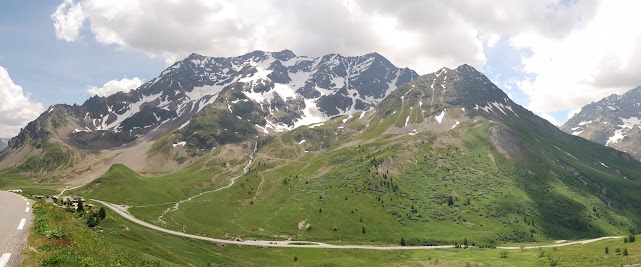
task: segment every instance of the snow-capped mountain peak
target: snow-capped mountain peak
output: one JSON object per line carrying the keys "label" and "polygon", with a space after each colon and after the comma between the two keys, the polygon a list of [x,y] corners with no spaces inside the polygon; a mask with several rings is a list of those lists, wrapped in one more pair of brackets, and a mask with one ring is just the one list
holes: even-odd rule
{"label": "snow-capped mountain peak", "polygon": [[580,112],[576,114],[563,125],[561,129],[571,134],[585,138],[629,153],[641,159],[641,149],[639,149],[641,142],[641,85],[621,95],[614,94],[599,100],[601,101],[591,103],[583,107]]}
{"label": "snow-capped mountain peak", "polygon": [[400,85],[419,78],[415,72],[406,68],[398,68],[378,53],[372,53],[360,56],[344,56],[337,54],[330,54],[318,57],[298,56],[289,49],[277,52],[256,51],[235,57],[209,57],[193,53],[186,58],[171,65],[157,77],[128,93],[119,93],[106,97],[92,97],[71,113],[78,113],[77,125],[71,133],[80,140],[88,139],[95,140],[97,135],[117,136],[116,145],[126,143],[166,124],[174,128],[185,125],[206,106],[212,104],[223,106],[237,118],[250,123],[265,134],[285,131],[303,125],[321,122],[338,115],[351,114],[372,108]]}

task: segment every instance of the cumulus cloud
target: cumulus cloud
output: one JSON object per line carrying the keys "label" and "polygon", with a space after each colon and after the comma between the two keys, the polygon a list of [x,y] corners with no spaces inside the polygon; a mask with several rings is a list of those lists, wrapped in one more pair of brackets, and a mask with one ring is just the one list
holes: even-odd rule
{"label": "cumulus cloud", "polygon": [[133,79],[124,78],[120,80],[112,80],[106,83],[102,87],[90,86],[87,90],[91,95],[95,95],[103,97],[108,96],[114,94],[118,92],[123,92],[127,93],[134,89],[138,88],[143,83],[141,79],[137,77],[131,78]]}
{"label": "cumulus cloud", "polygon": [[0,65],[0,137],[11,137],[16,135],[26,124],[39,116],[44,109],[41,103],[31,101],[28,94],[25,94],[21,86],[15,84],[10,77],[8,71]]}
{"label": "cumulus cloud", "polygon": [[[169,64],[194,52],[215,56],[232,56],[258,49],[276,51],[287,48],[303,55],[317,56],[322,54],[339,52],[344,54],[355,55],[376,51],[384,55],[399,66],[409,66],[421,73],[432,72],[444,66],[453,67],[466,63],[482,69],[486,59],[483,50],[483,43],[494,44],[502,36],[529,30],[551,37],[563,36],[573,28],[575,16],[589,17],[593,13],[594,5],[592,0],[588,0],[566,6],[556,1],[492,1],[488,0],[442,1],[409,0],[399,4],[393,1],[375,0],[320,0],[298,1],[265,0],[256,2],[219,0],[208,1],[200,0],[166,1],[140,0],[80,0],[78,4],[89,22],[88,27],[97,41],[124,49],[142,51],[153,57],[165,59]],[[68,6],[70,0],[65,0],[59,8]]]}
{"label": "cumulus cloud", "polygon": [[[193,52],[215,56],[234,56],[258,49],[276,51],[288,48],[299,54],[314,56],[337,52],[348,55],[357,55],[377,51],[399,66],[409,66],[423,73],[434,71],[444,66],[455,67],[466,62],[480,68],[484,63],[479,29],[470,26],[463,13],[456,16],[448,15],[456,8],[435,1],[429,6],[416,6],[429,9],[412,10],[411,16],[404,16],[403,10],[390,9],[383,4],[371,4],[367,1],[358,0],[262,1],[212,1],[190,0],[177,1],[125,0],[114,1],[80,0],[82,10],[88,21],[87,26],[95,39],[100,43],[117,46],[121,49],[142,51],[153,57],[165,59],[168,63],[182,58]],[[428,19],[419,24],[410,26],[417,15]],[[60,7],[67,5],[65,1]]]}
{"label": "cumulus cloud", "polygon": [[537,112],[536,114],[540,117],[546,120],[552,124],[556,126],[560,126],[561,125],[555,117],[547,113],[543,112]]}
{"label": "cumulus cloud", "polygon": [[69,42],[74,41],[78,38],[79,32],[85,19],[85,15],[83,11],[82,7],[80,3],[74,3],[73,0],[65,0],[62,4],[58,6],[54,13],[50,15],[54,22],[54,26],[56,33],[57,38],[64,40]]}
{"label": "cumulus cloud", "polygon": [[[67,27],[74,37],[64,40],[75,40],[80,26],[85,26],[98,42],[126,50],[140,51],[170,63],[185,57],[192,52],[214,56],[234,56],[254,50],[277,51],[288,48],[300,55],[318,56],[328,53],[356,55],[377,51],[399,66],[410,67],[422,74],[434,71],[444,66],[453,67],[466,63],[480,69],[486,67],[486,47],[492,47],[500,40],[507,40],[514,50],[523,54],[518,77],[502,77],[511,80],[518,80],[518,89],[530,98],[526,106],[537,112],[551,112],[574,109],[608,94],[627,90],[639,83],[641,49],[637,45],[641,39],[640,17],[634,13],[641,5],[633,1],[565,0],[531,0],[523,1],[501,0],[462,0],[458,1],[410,0],[401,2],[385,0],[275,0],[253,1],[207,0],[156,1],[152,0],[115,0],[111,1],[89,0],[65,0],[51,17],[62,25],[78,25]],[[81,23],[85,17],[88,23]]]}
{"label": "cumulus cloud", "polygon": [[594,16],[589,20],[581,20],[575,28],[562,38],[550,38],[534,32],[524,32],[511,38],[512,47],[529,49],[532,55],[523,57],[523,71],[534,75],[534,78],[521,80],[521,88],[530,98],[529,109],[540,112],[549,112],[578,109],[584,105],[614,93],[623,93],[641,83],[641,65],[637,63],[641,60],[641,49],[638,45],[641,41],[641,28],[633,26],[641,23],[637,10],[641,9],[641,2],[604,1],[599,3]]}

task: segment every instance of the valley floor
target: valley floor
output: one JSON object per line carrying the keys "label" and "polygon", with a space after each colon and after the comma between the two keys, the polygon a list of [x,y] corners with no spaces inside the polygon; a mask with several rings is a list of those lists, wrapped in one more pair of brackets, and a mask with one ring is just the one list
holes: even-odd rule
{"label": "valley floor", "polygon": [[[357,245],[337,245],[318,242],[297,240],[295,241],[287,240],[281,241],[259,240],[229,240],[189,234],[171,230],[164,228],[139,220],[127,211],[127,207],[93,199],[93,201],[100,203],[124,218],[132,222],[147,228],[177,236],[212,242],[219,244],[224,244],[244,246],[275,247],[302,248],[350,249],[387,250],[416,250],[435,249],[454,248],[454,245],[431,246],[379,246]],[[547,245],[523,246],[506,246],[496,247],[496,249],[510,250],[552,248],[573,245],[578,245],[587,244],[599,241],[611,239],[621,239],[625,236],[607,236],[585,240],[558,243]]]}

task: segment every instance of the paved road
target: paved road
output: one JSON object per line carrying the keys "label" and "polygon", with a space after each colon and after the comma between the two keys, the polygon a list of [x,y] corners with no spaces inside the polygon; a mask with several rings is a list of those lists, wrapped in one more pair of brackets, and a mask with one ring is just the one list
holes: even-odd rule
{"label": "paved road", "polygon": [[11,266],[18,266],[21,260],[20,252],[26,243],[32,219],[31,208],[33,201],[25,198],[20,195],[4,191],[0,191],[0,267]]}
{"label": "paved road", "polygon": [[[382,250],[406,250],[429,249],[453,248],[453,245],[435,246],[378,246],[356,245],[336,245],[317,242],[305,241],[275,241],[253,240],[246,240],[242,241],[219,239],[189,234],[160,227],[143,221],[136,218],[127,211],[127,207],[113,204],[99,200],[91,199],[94,201],[100,203],[125,218],[135,223],[148,228],[170,234],[178,236],[201,240],[222,244],[238,245],[243,246],[283,247],[312,248],[339,249],[359,249]],[[570,242],[558,244],[536,246],[518,247],[497,247],[497,249],[505,249],[509,250],[518,249],[533,249],[555,247],[589,243],[607,239],[622,238],[624,236],[607,236],[594,239]]]}

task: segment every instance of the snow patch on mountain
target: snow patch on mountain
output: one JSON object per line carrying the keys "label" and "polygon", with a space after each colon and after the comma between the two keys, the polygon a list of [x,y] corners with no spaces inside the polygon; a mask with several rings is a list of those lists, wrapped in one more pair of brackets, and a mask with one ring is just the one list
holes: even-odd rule
{"label": "snow patch on mountain", "polygon": [[623,122],[625,124],[621,125],[620,126],[620,127],[625,128],[632,128],[636,126],[637,127],[641,128],[641,119],[638,117],[633,117],[635,116],[628,118],[620,118]]}
{"label": "snow patch on mountain", "polygon": [[613,135],[607,140],[606,145],[608,145],[611,143],[617,143],[622,140],[625,136],[624,136],[623,132],[625,128],[621,129],[619,129],[614,132],[614,135]]}
{"label": "snow patch on mountain", "polygon": [[445,110],[443,110],[440,114],[435,117],[438,123],[440,124],[445,115]]}
{"label": "snow patch on mountain", "polygon": [[313,124],[323,122],[329,119],[329,117],[319,110],[315,103],[316,99],[304,99],[305,107],[303,111],[303,116],[298,120],[297,120],[292,128],[296,128],[300,126]]}
{"label": "snow patch on mountain", "polygon": [[455,124],[450,128],[453,129],[461,123],[457,120],[455,120]]}
{"label": "snow patch on mountain", "polygon": [[186,142],[184,141],[183,141],[176,143],[172,144],[172,147],[176,148],[174,147],[178,146],[185,146],[186,144]]}

